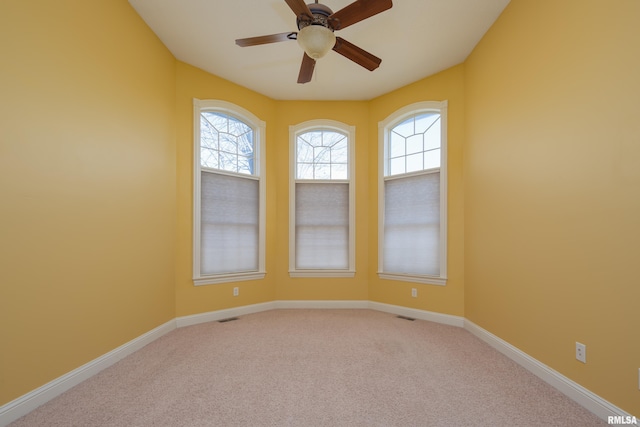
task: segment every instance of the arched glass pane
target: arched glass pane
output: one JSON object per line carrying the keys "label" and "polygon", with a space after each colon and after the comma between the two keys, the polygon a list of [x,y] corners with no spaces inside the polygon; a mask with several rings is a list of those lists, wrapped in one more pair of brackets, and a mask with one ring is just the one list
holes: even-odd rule
{"label": "arched glass pane", "polygon": [[296,179],[337,180],[348,179],[348,139],[346,135],[339,132],[328,130],[314,130],[300,134],[296,138]]}
{"label": "arched glass pane", "polygon": [[406,173],[405,161],[405,157],[401,157],[399,158],[391,159],[390,166],[390,174],[393,175]]}
{"label": "arched glass pane", "polygon": [[393,128],[393,131],[401,136],[405,137],[405,138],[415,134],[414,117],[412,117],[400,123]]}
{"label": "arched glass pane", "polygon": [[439,117],[428,130],[424,134],[425,146],[425,150],[429,150],[439,148],[441,144],[440,137],[441,139],[441,127]]}
{"label": "arched glass pane", "polygon": [[255,148],[254,131],[249,125],[234,117],[218,112],[205,111],[201,113],[200,145],[201,143],[200,162],[201,167],[251,175],[255,174]]}
{"label": "arched glass pane", "polygon": [[344,140],[340,141],[333,145],[331,152],[331,161],[332,165],[340,164],[345,166],[348,162],[348,150],[347,139],[342,139]]}
{"label": "arched glass pane", "polygon": [[201,161],[201,165],[208,168],[217,169],[218,167],[218,151],[205,147],[201,147],[201,155],[200,157]]}
{"label": "arched glass pane", "polygon": [[330,164],[331,162],[331,148],[329,147],[320,146],[314,148],[314,162],[317,163],[323,163]]}
{"label": "arched glass pane", "polygon": [[391,128],[389,132],[386,152],[387,176],[415,172],[440,167],[440,150],[441,140],[440,117],[439,113],[426,112],[428,113],[418,113],[402,121]]}
{"label": "arched glass pane", "polygon": [[428,151],[424,153],[424,169],[429,169],[438,168],[441,166],[440,161],[441,154],[439,148],[434,150]]}
{"label": "arched glass pane", "polygon": [[331,167],[331,177],[334,179],[347,180],[348,178],[348,166],[345,164],[332,164]]}
{"label": "arched glass pane", "polygon": [[404,156],[406,153],[406,138],[402,136],[394,131],[392,131],[391,134],[390,148],[389,152],[391,159],[399,156]]}
{"label": "arched glass pane", "polygon": [[418,153],[416,154],[408,155],[406,158],[406,171],[407,173],[420,171],[424,169],[423,164],[423,153]]}
{"label": "arched glass pane", "polygon": [[423,113],[415,116],[415,133],[420,134],[425,133],[440,117],[439,113]]}
{"label": "arched glass pane", "polygon": [[406,149],[406,154],[408,155],[416,153],[419,153],[423,151],[423,134],[416,134],[407,138]]}

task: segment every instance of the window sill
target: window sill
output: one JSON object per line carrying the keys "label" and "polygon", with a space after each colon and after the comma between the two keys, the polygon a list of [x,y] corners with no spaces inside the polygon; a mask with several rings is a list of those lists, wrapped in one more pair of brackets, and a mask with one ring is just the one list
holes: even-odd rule
{"label": "window sill", "polygon": [[244,273],[234,273],[217,275],[213,276],[209,276],[193,278],[193,282],[195,286],[196,286],[225,283],[252,280],[257,280],[264,279],[266,272],[248,272]]}
{"label": "window sill", "polygon": [[396,273],[388,273],[378,272],[379,277],[382,279],[403,281],[441,286],[445,286],[447,281],[447,277],[440,277],[420,275],[416,275]]}
{"label": "window sill", "polygon": [[296,270],[294,271],[289,271],[289,275],[291,278],[314,277],[322,278],[341,277],[355,277],[355,271],[347,270]]}

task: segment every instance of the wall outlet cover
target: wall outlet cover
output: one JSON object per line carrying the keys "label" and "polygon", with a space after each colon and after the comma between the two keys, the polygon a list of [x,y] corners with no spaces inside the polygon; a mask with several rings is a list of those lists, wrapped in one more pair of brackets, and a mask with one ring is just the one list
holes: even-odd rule
{"label": "wall outlet cover", "polygon": [[577,360],[583,363],[586,363],[586,345],[578,342],[576,342],[576,349],[575,347],[576,356],[575,356]]}

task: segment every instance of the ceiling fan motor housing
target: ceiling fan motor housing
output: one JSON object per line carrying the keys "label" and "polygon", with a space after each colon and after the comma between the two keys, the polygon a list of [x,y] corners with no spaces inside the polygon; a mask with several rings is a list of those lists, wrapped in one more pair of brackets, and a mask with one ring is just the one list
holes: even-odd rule
{"label": "ceiling fan motor housing", "polygon": [[299,30],[310,25],[320,25],[333,31],[333,27],[329,23],[329,18],[334,12],[328,7],[322,4],[318,3],[313,3],[307,5],[313,16],[313,19],[303,15],[297,16],[297,25]]}

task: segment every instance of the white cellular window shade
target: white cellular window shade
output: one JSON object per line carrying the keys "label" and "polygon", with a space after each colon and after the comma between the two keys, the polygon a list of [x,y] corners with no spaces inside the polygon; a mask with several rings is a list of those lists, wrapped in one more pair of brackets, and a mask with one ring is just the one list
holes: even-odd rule
{"label": "white cellular window shade", "polygon": [[355,136],[355,129],[338,122],[326,120],[317,120],[290,127],[291,151],[290,208],[290,277],[353,277],[355,260],[354,197],[354,182],[351,171],[353,162],[352,146],[351,142]]}
{"label": "white cellular window shade", "polygon": [[193,280],[196,285],[220,283],[232,281],[259,279],[264,277],[265,203],[265,180],[263,174],[265,161],[263,148],[265,124],[242,108],[226,102],[211,100],[194,100],[194,187]]}
{"label": "white cellular window shade", "polygon": [[202,275],[210,275],[243,272],[254,272],[259,270],[259,181],[227,175],[201,171],[201,215],[200,242],[201,254],[200,271]]}
{"label": "white cellular window shade", "polygon": [[297,183],[295,198],[296,206],[295,229],[296,256],[295,263],[296,269],[341,269],[345,270],[349,268],[349,184]]}
{"label": "white cellular window shade", "polygon": [[400,272],[413,275],[421,275],[440,276],[439,252],[440,230],[439,192],[440,182],[440,173],[436,172],[389,180],[385,181],[385,219],[384,236],[383,271],[390,272]]}
{"label": "white cellular window shade", "polygon": [[386,279],[399,280],[440,285],[446,284],[446,119],[447,102],[423,102],[408,106],[391,115],[379,125],[380,141],[379,218],[379,277]]}

